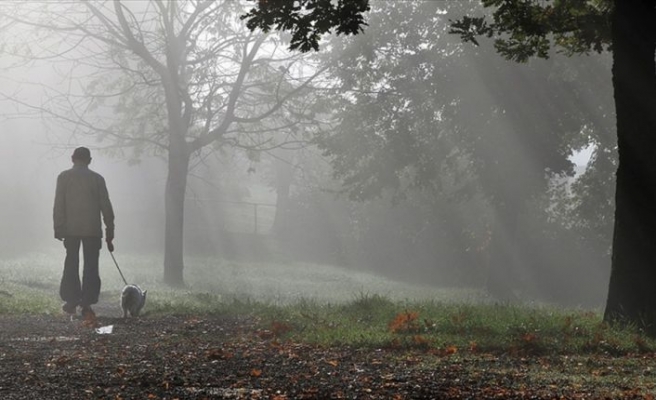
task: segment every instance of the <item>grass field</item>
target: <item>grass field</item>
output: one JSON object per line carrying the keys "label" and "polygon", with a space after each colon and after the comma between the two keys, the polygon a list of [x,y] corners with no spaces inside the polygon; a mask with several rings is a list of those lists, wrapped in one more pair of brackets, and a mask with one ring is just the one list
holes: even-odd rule
{"label": "grass field", "polygon": [[[207,309],[203,302],[212,307],[219,303],[237,301],[265,303],[274,307],[301,302],[310,302],[339,304],[351,302],[365,296],[381,296],[394,301],[418,301],[423,300],[438,301],[475,301],[482,296],[477,291],[440,289],[397,282],[370,274],[352,271],[339,267],[306,263],[276,263],[238,262],[206,257],[187,257],[185,268],[185,288],[173,289],[161,283],[162,271],[162,259],[158,257],[115,253],[116,259],[127,281],[138,284],[149,290],[151,306],[168,305],[179,307],[191,306],[198,297],[198,309]],[[51,301],[54,308],[59,308],[58,289],[63,264],[64,250],[35,254],[24,257],[0,261],[0,290],[14,294],[21,299],[27,300],[23,310],[32,308],[34,312]],[[108,252],[102,252],[100,264],[103,293],[119,293],[124,284]]]}
{"label": "grass field", "polygon": [[[475,290],[422,287],[333,266],[298,263],[242,263],[212,258],[187,257],[185,270],[186,288],[171,289],[161,283],[161,261],[156,257],[118,253],[116,257],[127,280],[148,290],[147,315],[170,314],[202,314],[215,313],[256,315],[266,324],[271,324],[292,338],[329,345],[340,344],[374,347],[390,346],[480,352],[518,352],[572,354],[582,353],[623,354],[652,351],[656,346],[652,340],[631,329],[614,329],[602,323],[599,311],[566,310],[544,305],[502,305],[491,302],[481,293]],[[54,251],[0,262],[0,313],[58,313],[61,302],[57,296],[63,253]],[[101,255],[102,301],[117,301],[123,282],[107,252]]]}

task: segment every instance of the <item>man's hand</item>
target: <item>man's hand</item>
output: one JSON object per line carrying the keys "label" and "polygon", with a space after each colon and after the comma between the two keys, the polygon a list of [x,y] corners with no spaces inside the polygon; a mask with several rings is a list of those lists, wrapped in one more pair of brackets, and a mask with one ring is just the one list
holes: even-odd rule
{"label": "man's hand", "polygon": [[113,252],[114,250],[113,239],[106,239],[106,241],[107,247],[110,252]]}

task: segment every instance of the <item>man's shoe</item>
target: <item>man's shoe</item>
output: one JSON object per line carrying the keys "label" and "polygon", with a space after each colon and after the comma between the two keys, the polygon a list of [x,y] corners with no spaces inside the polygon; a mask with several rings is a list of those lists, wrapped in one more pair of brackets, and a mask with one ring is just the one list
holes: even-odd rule
{"label": "man's shoe", "polygon": [[67,302],[62,306],[62,310],[66,313],[72,315],[76,313],[77,305],[70,303]]}

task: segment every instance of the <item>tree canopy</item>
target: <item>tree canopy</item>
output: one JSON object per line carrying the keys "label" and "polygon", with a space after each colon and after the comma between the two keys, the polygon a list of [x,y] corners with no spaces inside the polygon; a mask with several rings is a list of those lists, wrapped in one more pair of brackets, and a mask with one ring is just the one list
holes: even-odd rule
{"label": "tree canopy", "polygon": [[495,39],[495,45],[497,52],[508,59],[523,62],[534,56],[545,58],[549,56],[551,49],[559,48],[569,55],[592,51],[601,52],[608,49],[611,43],[610,24],[610,11],[613,4],[607,0],[584,1],[576,0],[558,0],[551,2],[541,2],[502,0],[482,0],[483,6],[493,8],[490,16],[464,16],[452,23],[452,33],[459,34],[463,40],[478,44],[478,38],[482,36]]}
{"label": "tree canopy", "polygon": [[319,42],[324,34],[329,33],[334,29],[337,34],[357,34],[363,32],[363,26],[367,25],[364,20],[364,13],[370,10],[369,0],[341,0],[336,2],[331,0],[301,0],[297,1],[279,0],[257,0],[257,6],[241,17],[247,20],[247,27],[252,30],[259,28],[268,33],[273,26],[278,30],[291,32],[290,49],[298,49],[303,52],[319,49]]}

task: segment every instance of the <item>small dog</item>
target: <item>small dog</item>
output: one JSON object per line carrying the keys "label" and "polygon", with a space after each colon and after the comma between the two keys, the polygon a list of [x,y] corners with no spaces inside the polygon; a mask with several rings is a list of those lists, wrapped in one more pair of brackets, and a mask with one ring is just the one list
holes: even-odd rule
{"label": "small dog", "polygon": [[137,317],[144,306],[146,301],[147,291],[143,291],[139,286],[132,284],[125,286],[122,291],[121,298],[121,307],[123,311],[123,317],[127,318],[129,312],[131,317]]}

